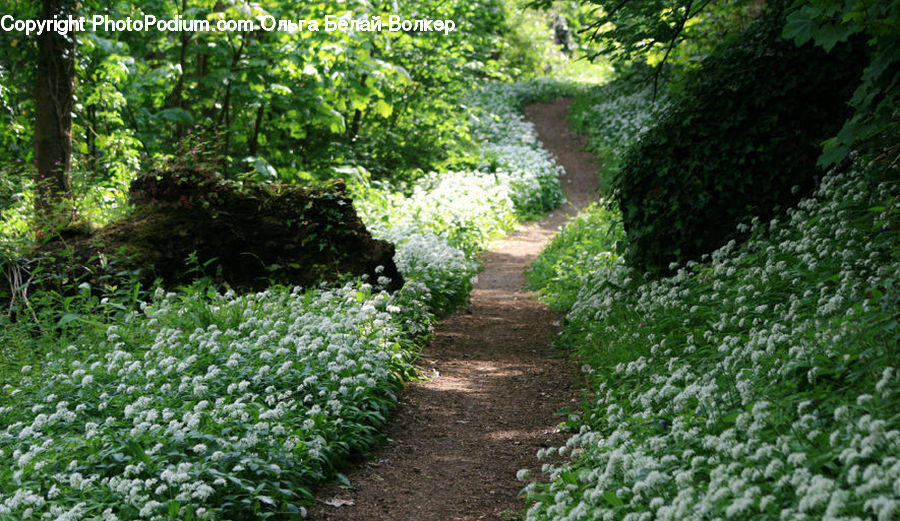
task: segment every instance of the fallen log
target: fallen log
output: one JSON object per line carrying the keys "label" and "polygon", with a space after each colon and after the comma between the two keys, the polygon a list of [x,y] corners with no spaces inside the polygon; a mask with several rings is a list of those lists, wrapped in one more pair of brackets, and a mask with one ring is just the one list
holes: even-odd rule
{"label": "fallen log", "polygon": [[92,233],[48,242],[37,251],[36,256],[67,259],[65,263],[81,267],[91,273],[99,273],[101,266],[114,262],[118,270],[135,273],[144,284],[159,279],[167,286],[189,283],[200,276],[207,276],[238,291],[260,290],[272,284],[308,287],[349,277],[368,275],[372,283],[385,282],[386,289],[395,290],[402,286],[403,280],[393,260],[394,244],[372,237],[357,215],[341,181],[334,183],[327,189],[313,189],[290,185],[243,183],[227,181],[212,173],[183,170],[170,172],[152,172],[138,176],[131,184],[129,198],[135,209],[133,213]]}

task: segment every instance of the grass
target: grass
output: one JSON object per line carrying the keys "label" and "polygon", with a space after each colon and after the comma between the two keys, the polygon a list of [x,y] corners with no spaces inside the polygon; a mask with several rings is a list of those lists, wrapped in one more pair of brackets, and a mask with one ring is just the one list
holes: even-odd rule
{"label": "grass", "polygon": [[573,306],[584,283],[584,279],[593,271],[623,261],[617,252],[619,242],[624,238],[624,232],[618,212],[602,202],[592,204],[571,220],[561,232],[557,234],[531,266],[527,274],[529,289],[538,290],[545,301],[557,310],[568,310]]}

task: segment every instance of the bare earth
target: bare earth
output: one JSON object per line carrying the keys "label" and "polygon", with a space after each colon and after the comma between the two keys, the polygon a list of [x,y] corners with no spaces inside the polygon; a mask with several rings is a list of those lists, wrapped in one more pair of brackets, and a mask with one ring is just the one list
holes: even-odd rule
{"label": "bare earth", "polygon": [[431,379],[410,384],[400,397],[400,404],[386,431],[392,442],[375,450],[373,459],[348,472],[352,489],[330,487],[319,491],[317,506],[309,515],[315,521],[450,521],[505,520],[521,515],[527,506],[518,495],[524,484],[516,480],[516,471],[527,467],[537,476],[540,468],[534,456],[538,448],[563,444],[566,436],[555,428],[564,419],[554,414],[563,407],[578,407],[576,366],[549,347],[555,332],[554,322],[561,318],[523,289],[527,267],[567,218],[596,198],[596,167],[589,154],[580,151],[584,138],[569,132],[565,119],[570,99],[529,106],[525,111],[545,146],[568,173],[562,180],[569,202],[539,222],[524,225],[484,253],[484,268],[472,293],[469,308],[445,319],[437,328],[435,340],[424,350],[418,366]]}

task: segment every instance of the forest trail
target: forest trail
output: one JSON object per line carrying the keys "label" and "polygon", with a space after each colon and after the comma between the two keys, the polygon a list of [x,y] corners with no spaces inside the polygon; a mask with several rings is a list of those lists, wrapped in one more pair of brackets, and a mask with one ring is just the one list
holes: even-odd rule
{"label": "forest trail", "polygon": [[529,468],[535,476],[540,472],[534,455],[539,448],[563,444],[566,436],[555,428],[563,419],[554,414],[563,407],[578,407],[577,367],[550,347],[559,315],[534,299],[534,295],[524,290],[526,268],[566,220],[596,198],[596,167],[589,154],[580,150],[585,138],[569,131],[565,118],[571,100],[563,99],[527,107],[525,111],[544,145],[568,173],[561,179],[569,202],[540,221],[524,224],[514,233],[496,242],[483,256],[484,267],[472,292],[469,307],[443,320],[437,327],[435,339],[424,349],[418,366],[431,379],[410,384],[400,397],[399,407],[386,428],[392,442],[373,451],[373,458],[347,473],[353,488],[330,487],[319,491],[317,505],[309,514],[314,521],[446,521],[509,520],[522,514],[525,505],[518,494],[524,485],[515,478],[518,469]]}

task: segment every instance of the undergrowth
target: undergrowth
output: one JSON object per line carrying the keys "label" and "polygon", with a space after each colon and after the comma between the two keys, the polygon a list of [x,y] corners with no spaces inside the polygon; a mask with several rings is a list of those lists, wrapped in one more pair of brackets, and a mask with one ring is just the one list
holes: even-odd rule
{"label": "undergrowth", "polygon": [[880,165],[857,164],[847,171],[829,173],[813,197],[804,200],[783,219],[741,224],[751,238],[741,246],[732,242],[696,263],[673,267],[674,276],[651,280],[624,264],[617,246],[618,211],[590,208],[563,231],[535,263],[529,279],[554,306],[569,309],[558,344],[575,352],[590,383],[581,417],[569,426],[577,432],[563,447],[541,450],[538,456],[567,455],[566,463],[544,465],[550,480],[531,482],[524,491],[532,503],[528,520],[847,519],[895,519],[900,508],[900,416],[900,377],[896,371],[900,354],[900,255],[897,170]]}
{"label": "undergrowth", "polygon": [[217,519],[299,519],[313,499],[311,488],[325,479],[347,480],[337,473],[342,463],[383,438],[379,431],[404,381],[415,376],[411,363],[430,334],[434,318],[465,302],[478,266],[474,255],[492,239],[510,229],[518,219],[539,215],[562,201],[557,168],[518,112],[519,96],[549,96],[562,87],[536,84],[532,87],[487,86],[470,95],[479,115],[472,125],[480,146],[467,161],[478,169],[425,176],[408,189],[372,182],[362,171],[347,183],[370,231],[397,244],[396,262],[407,283],[395,294],[384,291],[385,277],[305,290],[275,286],[258,294],[240,295],[214,288],[206,279],[171,292],[160,287],[147,289],[125,283],[102,302],[86,291],[69,295],[33,295],[21,281],[11,283],[24,314],[6,317],[0,335],[3,356],[0,401],[0,519],[170,520]]}
{"label": "undergrowth", "polygon": [[569,115],[569,120],[576,131],[587,135],[589,139],[587,150],[595,154],[601,161],[601,167],[599,173],[599,189],[601,193],[609,193],[613,177],[618,171],[626,151],[649,129],[656,115],[666,108],[667,103],[662,93],[655,101],[650,87],[638,85],[626,80],[617,80],[598,86],[581,89],[576,92]]}
{"label": "undergrowth", "polygon": [[574,304],[587,276],[597,271],[621,262],[621,257],[617,252],[619,242],[625,237],[618,211],[609,208],[602,202],[592,204],[570,221],[554,238],[532,264],[527,274],[529,289],[538,290],[545,301],[554,309],[568,311]]}

